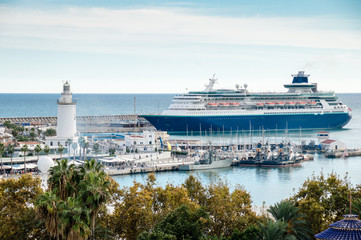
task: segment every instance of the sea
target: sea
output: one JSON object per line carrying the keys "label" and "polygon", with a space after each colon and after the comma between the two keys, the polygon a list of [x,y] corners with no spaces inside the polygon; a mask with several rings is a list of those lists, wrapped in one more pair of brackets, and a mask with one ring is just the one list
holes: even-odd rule
{"label": "sea", "polygon": [[[215,174],[229,184],[231,188],[241,185],[251,194],[254,205],[259,206],[265,205],[269,206],[289,197],[296,193],[305,181],[313,175],[328,174],[334,173],[346,179],[354,186],[361,184],[361,157],[356,157],[329,159],[316,154],[314,160],[303,162],[300,167],[269,168],[251,167],[233,167],[221,169],[196,171],[191,173],[199,177],[204,185],[210,184]],[[77,101],[77,116],[83,116],[104,115],[160,113],[170,105],[175,94],[73,94],[73,98]],[[57,116],[57,111],[56,101],[60,94],[0,94],[0,117],[20,117]],[[343,129],[330,130],[330,138],[344,142],[349,149],[361,148],[361,93],[341,93],[336,95],[352,110],[353,118]],[[316,131],[305,131],[300,130],[284,132],[279,131],[260,134],[252,133],[252,141],[256,142],[264,138],[271,143],[277,143],[287,138],[297,144],[314,140],[317,144]],[[199,136],[171,135],[172,139],[185,138],[200,139],[204,142],[221,141],[225,143],[244,143],[250,140],[249,133],[220,133],[210,134]],[[160,186],[164,186],[169,183],[176,185],[181,185],[190,173],[184,172],[163,172],[156,174],[157,181]],[[122,186],[132,186],[134,181],[145,183],[148,174],[118,176],[113,178]]]}

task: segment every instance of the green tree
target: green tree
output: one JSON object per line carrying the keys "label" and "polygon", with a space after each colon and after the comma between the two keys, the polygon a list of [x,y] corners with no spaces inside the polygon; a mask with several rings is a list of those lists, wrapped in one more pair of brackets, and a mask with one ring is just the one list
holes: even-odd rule
{"label": "green tree", "polygon": [[262,236],[260,228],[254,225],[251,225],[248,227],[242,232],[237,229],[235,229],[229,239],[230,240],[259,240],[261,237]]}
{"label": "green tree", "polygon": [[109,148],[108,152],[109,150],[109,155],[112,156],[116,155],[115,154],[115,150],[116,152],[115,148]]}
{"label": "green tree", "polygon": [[45,226],[35,216],[34,202],[38,195],[42,193],[40,178],[35,178],[31,175],[25,174],[17,178],[0,179],[0,239],[47,239],[48,237],[42,230]]}
{"label": "green tree", "polygon": [[79,159],[83,158],[82,157],[82,151],[84,148],[85,140],[83,136],[81,136],[78,141],[80,149],[79,154]]}
{"label": "green tree", "polygon": [[90,231],[88,221],[89,223],[89,210],[83,207],[83,202],[79,201],[79,198],[75,198],[69,197],[65,202],[63,201],[59,203],[60,213],[61,230],[60,232],[63,238],[69,240],[77,240],[86,239],[89,235]]}
{"label": "green tree", "polygon": [[210,231],[212,235],[229,237],[233,232],[233,230],[237,228],[243,231],[250,224],[255,224],[258,220],[255,213],[251,210],[251,195],[240,186],[236,186],[232,192],[226,181],[216,178],[214,182],[209,185],[207,190],[206,197],[205,207],[210,216]]}
{"label": "green tree", "polygon": [[21,149],[19,150],[23,152],[24,160],[24,171],[26,174],[26,154],[28,151],[28,147],[25,143],[21,148]]}
{"label": "green tree", "polygon": [[70,161],[70,152],[71,152],[70,149],[71,151],[71,146],[73,142],[73,140],[69,138],[68,140],[67,138],[66,145],[67,147],[68,145],[68,155],[69,157],[68,157]]}
{"label": "green tree", "polygon": [[94,159],[89,160],[91,161],[86,160],[83,165],[83,166],[80,167],[80,173],[83,177],[87,174],[91,172],[100,173],[104,167],[104,165],[103,165],[99,162]]}
{"label": "green tree", "polygon": [[95,239],[95,229],[96,219],[100,211],[105,207],[105,203],[111,198],[109,190],[110,188],[110,183],[105,177],[104,172],[99,172],[91,171],[85,175],[79,186],[80,190],[79,192],[82,197],[84,202],[89,210],[90,214],[91,226],[91,235],[93,240]]}
{"label": "green tree", "polygon": [[60,159],[62,159],[62,154],[64,150],[64,148],[62,144],[59,144],[58,149],[58,150],[60,154]]}
{"label": "green tree", "polygon": [[30,139],[31,141],[35,141],[36,139],[36,135],[34,131],[31,131],[29,134]]}
{"label": "green tree", "polygon": [[89,142],[84,142],[84,152],[83,157],[84,155],[84,162],[87,158],[87,150],[89,147]]}
{"label": "green tree", "polygon": [[11,173],[13,173],[13,155],[15,151],[15,149],[13,145],[8,145],[7,150],[8,154],[10,155],[11,161]]}
{"label": "green tree", "polygon": [[12,128],[12,125],[10,121],[6,121],[3,123],[4,127],[6,127],[8,129]]}
{"label": "green tree", "polygon": [[56,192],[60,199],[64,201],[75,192],[72,190],[74,189],[74,185],[71,181],[73,176],[72,175],[74,167],[75,167],[74,164],[68,165],[68,161],[67,159],[63,159],[60,161],[56,161],[57,164],[49,170],[50,175],[48,180],[50,189]]}
{"label": "green tree", "polygon": [[199,205],[204,206],[206,205],[207,194],[207,190],[197,178],[193,175],[189,175],[189,176],[182,185],[183,187],[187,189],[188,195],[192,201]]}
{"label": "green tree", "polygon": [[269,208],[268,212],[272,215],[274,219],[278,221],[282,221],[287,224],[286,231],[286,235],[291,235],[295,236],[295,239],[302,240],[311,240],[313,235],[311,230],[305,220],[306,215],[300,213],[299,209],[292,203],[288,201],[282,201],[284,202],[277,203]]}
{"label": "green tree", "polygon": [[265,224],[260,224],[261,234],[262,232],[262,238],[260,239],[267,240],[296,240],[296,238],[292,235],[286,235],[287,227],[287,223],[286,223],[282,221],[275,221],[269,220],[264,223]]}
{"label": "green tree", "polygon": [[151,232],[145,232],[140,235],[138,239],[140,240],[163,239],[177,239],[181,240],[186,239],[194,239],[192,240],[207,239],[205,234],[206,230],[205,225],[208,215],[204,209],[205,208],[199,208],[196,210],[192,210],[188,205],[182,205],[175,210],[171,212],[161,221],[157,224]]}
{"label": "green tree", "polygon": [[75,157],[76,149],[78,148],[78,144],[75,142],[72,143],[73,155],[73,159],[75,162]]}
{"label": "green tree", "polygon": [[188,206],[192,209],[198,208],[198,206],[192,202],[187,193],[186,189],[180,186],[176,187],[170,184],[163,188],[155,186],[156,180],[154,174],[150,174],[148,177],[145,185],[135,182],[134,185],[128,188],[123,188],[120,193],[120,197],[119,201],[115,201],[114,212],[109,218],[108,224],[111,228],[113,232],[117,234],[120,238],[131,239],[136,239],[138,235],[144,231],[150,231],[155,225],[158,222],[166,216],[169,212],[173,211],[183,204]]}
{"label": "green tree", "polygon": [[343,214],[347,213],[347,207],[349,204],[349,193],[353,191],[350,186],[347,176],[343,179],[332,173],[326,177],[322,172],[320,176],[316,176],[314,175],[306,180],[303,185],[295,195],[291,197],[290,201],[294,202],[296,206],[300,209],[300,212],[306,215],[305,219],[311,226],[313,232],[321,232],[328,228],[329,224],[341,219]]}
{"label": "green tree", "polygon": [[39,144],[35,146],[34,151],[35,151],[37,155],[37,159],[39,160],[39,155],[42,150],[41,146]]}
{"label": "green tree", "polygon": [[358,199],[357,199],[353,201],[352,202],[352,213],[358,215],[360,218],[361,214],[361,198],[360,198]]}
{"label": "green tree", "polygon": [[56,130],[53,128],[48,128],[44,133],[45,136],[56,136]]}
{"label": "green tree", "polygon": [[59,217],[58,215],[60,200],[53,191],[49,191],[42,194],[40,194],[37,199],[35,203],[36,209],[39,217],[44,220],[45,224],[45,226],[50,236],[54,238],[59,239],[60,234],[59,227]]}
{"label": "green tree", "polygon": [[100,147],[98,143],[95,143],[93,146],[93,152],[94,150],[96,157],[97,155],[100,151]]}
{"label": "green tree", "polygon": [[44,148],[44,152],[47,156],[50,152],[50,148],[47,144]]}
{"label": "green tree", "polygon": [[[112,236],[111,232],[104,228],[104,221],[99,224],[96,221],[101,214],[105,219],[106,205],[110,200],[115,200],[112,195],[116,194],[118,185],[112,180],[102,170],[103,166],[94,160],[86,161],[82,167],[77,167],[73,164],[68,166],[68,159],[63,159],[50,169],[49,186],[49,193],[45,194],[40,198],[37,207],[43,212],[42,217],[47,223],[47,230],[53,237],[56,232],[64,239],[86,239],[89,237],[96,239],[101,236],[103,237]],[[53,228],[56,221],[58,229]],[[43,204],[39,204],[42,199]],[[51,210],[55,210],[56,214]]]}

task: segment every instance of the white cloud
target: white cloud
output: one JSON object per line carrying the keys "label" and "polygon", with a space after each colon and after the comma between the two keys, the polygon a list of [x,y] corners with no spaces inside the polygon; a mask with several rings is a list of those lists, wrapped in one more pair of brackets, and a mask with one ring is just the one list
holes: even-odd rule
{"label": "white cloud", "polygon": [[[76,8],[40,10],[4,7],[0,7],[0,78],[8,81],[1,91],[8,92],[57,92],[60,79],[72,79],[77,92],[182,92],[186,87],[190,89],[201,89],[209,76],[216,72],[220,80],[219,87],[234,87],[235,83],[248,83],[251,90],[282,90],[284,83],[290,81],[290,74],[295,73],[299,70],[306,70],[319,85],[321,89],[332,89],[345,92],[361,92],[361,87],[354,82],[360,76],[361,32],[340,27],[345,24],[350,24],[350,20],[319,18],[295,18],[233,17],[197,15],[194,11],[183,8],[137,9]],[[22,51],[28,48],[32,51]],[[42,86],[40,90],[35,86]]]}
{"label": "white cloud", "polygon": [[155,46],[190,43],[222,44],[259,45],[319,48],[346,49],[361,50],[361,32],[348,30],[332,29],[332,25],[335,20],[320,18],[270,18],[255,17],[242,18],[214,16],[202,16],[188,13],[184,10],[170,8],[166,9],[137,9],[117,10],[102,8],[71,8],[55,10],[38,10],[4,7],[0,9],[0,43],[2,47],[55,50],[115,53],[130,53],[139,48],[141,53]]}

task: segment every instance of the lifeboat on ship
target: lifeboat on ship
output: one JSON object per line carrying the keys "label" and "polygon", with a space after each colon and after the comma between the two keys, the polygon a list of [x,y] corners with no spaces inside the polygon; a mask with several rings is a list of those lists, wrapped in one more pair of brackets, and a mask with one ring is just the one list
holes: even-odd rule
{"label": "lifeboat on ship", "polygon": [[256,106],[259,107],[264,107],[264,103],[258,102],[260,103],[256,103]]}
{"label": "lifeboat on ship", "polygon": [[292,102],[286,102],[286,106],[293,107],[297,104],[296,103],[291,101]]}
{"label": "lifeboat on ship", "polygon": [[227,102],[222,102],[218,104],[220,105],[218,106],[227,107],[231,104]]}
{"label": "lifeboat on ship", "polygon": [[277,101],[276,106],[280,107],[284,107],[285,105],[285,103],[283,102],[278,102]]}
{"label": "lifeboat on ship", "polygon": [[312,101],[307,103],[311,106],[316,106],[317,104],[317,102],[316,101]]}
{"label": "lifeboat on ship", "polygon": [[274,107],[275,105],[275,103],[273,102],[266,102],[266,106],[270,107]]}
{"label": "lifeboat on ship", "polygon": [[209,102],[207,105],[211,107],[214,107],[218,106],[218,103],[213,102]]}
{"label": "lifeboat on ship", "polygon": [[230,106],[239,106],[241,104],[237,102],[232,102],[231,101]]}
{"label": "lifeboat on ship", "polygon": [[296,102],[296,105],[300,107],[304,107],[306,104],[306,102],[300,101],[301,102]]}

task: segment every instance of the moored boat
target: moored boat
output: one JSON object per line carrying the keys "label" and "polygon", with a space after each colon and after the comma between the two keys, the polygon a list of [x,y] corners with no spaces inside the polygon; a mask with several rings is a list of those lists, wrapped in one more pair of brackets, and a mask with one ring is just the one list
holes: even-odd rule
{"label": "moored boat", "polygon": [[231,166],[233,159],[234,158],[221,156],[220,154],[213,150],[207,150],[203,155],[199,161],[194,162],[194,164],[184,164],[179,166],[179,170],[182,171],[203,170],[213,169],[229,167]]}

